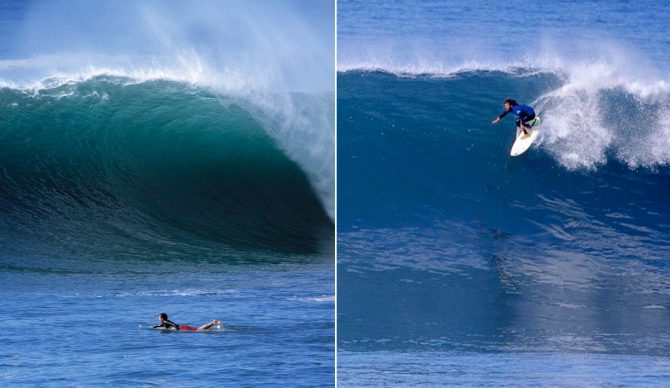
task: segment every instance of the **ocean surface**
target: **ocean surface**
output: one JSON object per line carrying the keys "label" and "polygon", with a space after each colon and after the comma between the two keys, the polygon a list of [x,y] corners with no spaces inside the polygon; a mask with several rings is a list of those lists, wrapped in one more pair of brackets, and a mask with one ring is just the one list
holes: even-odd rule
{"label": "ocean surface", "polygon": [[[328,386],[334,383],[334,19],[334,8],[328,1],[306,6],[294,1],[266,2],[44,2],[0,1],[0,326],[0,385],[52,386],[143,385],[214,386]],[[179,324],[198,326],[217,318],[224,322],[223,331],[210,333],[164,332],[139,327],[156,324],[160,311]]]}
{"label": "ocean surface", "polygon": [[[482,385],[667,385],[670,381],[670,109],[669,41],[665,32],[670,9],[664,2],[467,2],[393,2],[341,0],[338,4],[338,375],[339,386]],[[535,107],[542,120],[539,142],[519,158],[508,157],[514,137],[514,120],[509,117],[495,127],[492,123],[507,96]]]}

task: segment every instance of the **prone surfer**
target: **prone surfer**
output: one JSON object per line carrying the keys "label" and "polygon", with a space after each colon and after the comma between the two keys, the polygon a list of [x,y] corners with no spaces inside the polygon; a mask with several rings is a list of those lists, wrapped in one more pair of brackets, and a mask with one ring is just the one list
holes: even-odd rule
{"label": "prone surfer", "polygon": [[523,131],[525,136],[529,135],[528,129],[532,128],[532,122],[536,116],[532,107],[518,104],[516,100],[508,98],[504,102],[504,112],[497,117],[492,122],[492,124],[496,124],[509,113],[512,112],[517,116],[516,121],[517,131]]}
{"label": "prone surfer", "polygon": [[216,320],[212,321],[199,327],[195,327],[187,325],[178,325],[168,319],[167,313],[160,313],[158,317],[160,322],[160,324],[152,327],[155,328],[161,328],[178,330],[189,331],[195,331],[206,330],[210,328],[215,325],[220,325],[222,321]]}

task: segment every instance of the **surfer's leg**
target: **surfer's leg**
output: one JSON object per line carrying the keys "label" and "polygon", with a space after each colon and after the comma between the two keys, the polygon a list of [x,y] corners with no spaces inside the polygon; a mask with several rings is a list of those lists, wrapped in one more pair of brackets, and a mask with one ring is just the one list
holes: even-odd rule
{"label": "surfer's leg", "polygon": [[221,321],[219,320],[214,320],[209,323],[206,324],[199,327],[198,330],[206,330],[212,327],[212,326],[221,324]]}
{"label": "surfer's leg", "polygon": [[200,329],[198,328],[187,325],[179,325],[179,330],[182,331],[196,331]]}
{"label": "surfer's leg", "polygon": [[535,120],[536,116],[534,115],[532,115],[523,120],[522,123],[524,127],[524,134],[528,135],[529,133],[528,129],[532,129],[534,122],[535,124]]}
{"label": "surfer's leg", "polygon": [[522,120],[518,119],[516,119],[516,121],[517,133],[523,131],[524,136],[525,135],[528,135],[528,131],[526,129]]}

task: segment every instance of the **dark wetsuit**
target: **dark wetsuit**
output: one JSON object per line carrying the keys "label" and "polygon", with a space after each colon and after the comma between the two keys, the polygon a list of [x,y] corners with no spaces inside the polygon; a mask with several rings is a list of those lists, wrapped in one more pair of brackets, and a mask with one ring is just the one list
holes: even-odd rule
{"label": "dark wetsuit", "polygon": [[169,320],[165,321],[159,325],[153,326],[153,328],[161,328],[178,330],[189,331],[197,331],[198,329],[197,327],[193,327],[188,325],[178,325],[173,322]]}
{"label": "dark wetsuit", "polygon": [[180,330],[180,326],[169,320],[165,320],[159,325],[153,326],[153,328],[162,328],[169,329]]}
{"label": "dark wetsuit", "polygon": [[527,123],[535,119],[536,116],[534,110],[530,106],[517,104],[513,106],[510,110],[507,110],[498,116],[500,120],[508,114],[508,113],[512,112],[517,116],[516,122],[517,128],[522,122],[526,126],[530,127],[531,125]]}

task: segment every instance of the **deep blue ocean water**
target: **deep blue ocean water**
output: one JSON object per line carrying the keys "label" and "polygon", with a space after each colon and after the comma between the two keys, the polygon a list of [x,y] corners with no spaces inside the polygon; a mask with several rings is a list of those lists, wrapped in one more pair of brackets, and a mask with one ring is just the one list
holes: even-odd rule
{"label": "deep blue ocean water", "polygon": [[[321,386],[332,384],[334,359],[333,284],[329,263],[299,263],[252,265],[223,265],[219,263],[193,261],[173,262],[99,263],[94,270],[90,267],[77,270],[1,268],[0,279],[2,285],[0,311],[1,318],[0,381],[8,385],[44,386],[151,385],[203,386],[208,385],[244,386],[274,385]],[[164,311],[178,324],[201,325],[215,319],[223,321],[224,332],[166,332],[140,328],[139,325],[157,324],[157,314]]]}
{"label": "deep blue ocean water", "polygon": [[[332,386],[334,382],[334,72],[333,7],[326,2],[305,6],[294,2],[174,2],[0,1],[0,327],[0,386]],[[157,324],[158,313],[165,312],[175,323],[199,326],[216,318],[224,322],[222,332],[164,332],[139,327]]]}
{"label": "deep blue ocean water", "polygon": [[[670,271],[670,207],[668,200],[670,152],[670,92],[667,75],[669,42],[664,32],[670,9],[664,2],[535,2],[493,3],[340,1],[338,5],[338,376],[340,386],[443,384],[482,385],[664,385],[670,381]],[[534,106],[543,120],[538,144],[519,158],[508,157],[515,131],[511,117],[496,126],[489,124],[502,110],[502,101],[508,96]]]}

